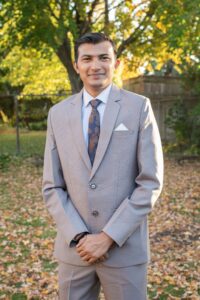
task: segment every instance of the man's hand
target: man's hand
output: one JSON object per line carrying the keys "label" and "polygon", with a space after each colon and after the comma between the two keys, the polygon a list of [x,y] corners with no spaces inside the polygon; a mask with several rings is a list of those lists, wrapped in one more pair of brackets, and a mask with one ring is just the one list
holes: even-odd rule
{"label": "man's hand", "polygon": [[89,234],[83,237],[79,242],[76,247],[78,253],[82,259],[83,260],[88,262],[92,264],[93,263],[97,261],[103,261],[106,257],[106,253],[113,243],[114,242],[106,233],[102,232],[98,234]]}

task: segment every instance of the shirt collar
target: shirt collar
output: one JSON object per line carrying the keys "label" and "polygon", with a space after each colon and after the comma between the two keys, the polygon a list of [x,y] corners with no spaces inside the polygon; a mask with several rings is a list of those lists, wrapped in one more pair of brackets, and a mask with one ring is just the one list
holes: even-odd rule
{"label": "shirt collar", "polygon": [[85,107],[87,107],[87,106],[91,100],[95,99],[99,99],[100,100],[105,104],[107,103],[108,98],[112,85],[111,83],[108,87],[103,90],[100,94],[95,97],[95,98],[88,93],[84,87],[83,92],[83,102]]}

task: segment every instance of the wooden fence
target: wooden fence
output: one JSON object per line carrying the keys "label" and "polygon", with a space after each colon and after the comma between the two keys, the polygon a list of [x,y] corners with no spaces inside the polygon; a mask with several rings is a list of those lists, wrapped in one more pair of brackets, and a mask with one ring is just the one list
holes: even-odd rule
{"label": "wooden fence", "polygon": [[165,141],[174,140],[174,135],[173,131],[166,126],[165,121],[167,115],[170,107],[179,100],[183,100],[188,108],[193,107],[197,101],[197,96],[194,92],[190,90],[186,90],[183,85],[182,79],[179,77],[174,77],[152,76],[140,76],[140,77],[128,79],[123,81],[123,88],[136,93],[144,95],[150,99],[159,128],[162,140]]}

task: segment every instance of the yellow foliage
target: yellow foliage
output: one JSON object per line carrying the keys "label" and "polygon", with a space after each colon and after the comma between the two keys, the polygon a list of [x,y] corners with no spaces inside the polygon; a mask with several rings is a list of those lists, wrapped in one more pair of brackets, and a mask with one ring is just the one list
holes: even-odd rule
{"label": "yellow foliage", "polygon": [[42,57],[40,53],[33,49],[23,50],[16,46],[7,56],[5,60],[3,61],[1,66],[9,70],[5,77],[6,80],[10,82],[14,86],[24,86],[22,93],[25,94],[41,94],[56,93],[60,91],[70,90],[70,85],[65,68],[61,63],[56,55],[52,53],[52,56],[46,58]]}
{"label": "yellow foliage", "polygon": [[[155,71],[155,68],[153,67],[151,62],[154,61],[156,62],[156,70],[159,71],[167,61],[171,60],[175,63],[175,68],[178,72],[182,72],[179,66],[182,63],[181,58],[183,51],[182,49],[176,49],[172,52],[169,52],[166,44],[162,43],[159,50],[158,55],[154,57],[146,55],[142,57],[140,56],[133,56],[132,58],[128,59],[127,57],[122,59],[121,62],[122,68],[121,73],[123,81],[124,80],[142,75],[143,74],[145,70],[151,72]],[[189,56],[187,59],[190,60]]]}
{"label": "yellow foliage", "polygon": [[8,123],[8,118],[3,111],[4,110],[0,110],[0,114],[3,121],[3,123]]}
{"label": "yellow foliage", "polygon": [[156,23],[156,27],[162,31],[164,33],[166,33],[167,29],[166,31],[166,26],[164,25],[162,24],[164,23],[158,22]]}
{"label": "yellow foliage", "polygon": [[121,61],[121,66],[122,70],[121,72],[122,76],[122,80],[126,80],[127,79],[136,77],[142,74],[142,72],[140,68],[141,67],[144,65],[145,61],[140,58],[136,57],[135,57],[131,60],[126,59],[128,58],[123,58]]}

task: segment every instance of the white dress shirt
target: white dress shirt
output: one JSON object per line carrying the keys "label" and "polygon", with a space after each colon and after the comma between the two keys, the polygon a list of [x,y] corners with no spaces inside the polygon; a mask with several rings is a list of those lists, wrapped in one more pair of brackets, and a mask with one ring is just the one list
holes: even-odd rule
{"label": "white dress shirt", "polygon": [[83,132],[84,138],[87,146],[88,148],[88,126],[90,114],[91,114],[92,108],[89,102],[94,99],[98,99],[102,101],[98,106],[97,109],[99,113],[100,117],[100,126],[102,125],[103,117],[106,105],[109,95],[112,85],[111,83],[106,89],[105,89],[97,96],[95,98],[88,93],[84,87],[83,92],[83,97],[82,114]]}

